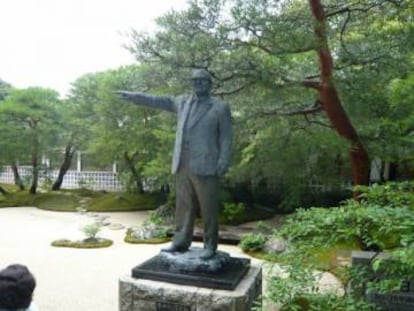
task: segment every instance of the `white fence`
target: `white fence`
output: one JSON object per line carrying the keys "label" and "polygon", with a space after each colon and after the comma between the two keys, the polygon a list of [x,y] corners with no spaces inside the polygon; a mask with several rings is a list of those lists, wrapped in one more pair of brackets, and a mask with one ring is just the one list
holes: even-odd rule
{"label": "white fence", "polygon": [[[122,191],[124,188],[118,179],[118,174],[110,171],[81,171],[69,170],[65,175],[63,180],[62,187],[64,189],[68,189],[85,188],[93,190],[118,191]],[[48,172],[40,171],[39,176],[39,185],[45,185],[56,180],[59,172],[58,170],[49,170]],[[0,171],[0,182],[12,184],[14,183],[14,176],[10,166],[3,166]],[[30,166],[19,166],[18,168],[20,176],[23,180],[30,180],[32,169]]]}

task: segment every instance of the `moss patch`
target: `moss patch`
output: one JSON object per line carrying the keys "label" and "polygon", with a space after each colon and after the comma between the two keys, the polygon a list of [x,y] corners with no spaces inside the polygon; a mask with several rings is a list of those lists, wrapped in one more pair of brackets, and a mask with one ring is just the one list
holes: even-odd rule
{"label": "moss patch", "polygon": [[57,240],[52,242],[51,245],[57,247],[81,248],[87,249],[96,248],[102,248],[111,246],[114,242],[108,239],[99,238],[95,238],[93,239],[88,239],[77,241],[65,240],[67,239],[61,240]]}
{"label": "moss patch", "polygon": [[10,184],[0,183],[0,186],[6,191],[10,193],[11,192],[15,192],[19,191],[19,190],[18,186],[14,185],[15,184]]}
{"label": "moss patch", "polygon": [[88,211],[134,211],[153,210],[157,208],[163,202],[163,198],[161,195],[153,194],[144,194],[122,193],[105,193],[99,197],[91,199],[88,205]]}
{"label": "moss patch", "polygon": [[49,193],[43,193],[35,195],[32,202],[32,206],[35,206],[41,209],[47,210],[64,211],[75,211],[75,209],[78,204],[78,198],[74,195],[67,193],[68,194],[57,192],[51,192]]}
{"label": "moss patch", "polygon": [[0,207],[10,207],[29,206],[34,206],[34,202],[35,196],[28,193],[29,192],[25,192],[21,191],[23,192],[12,192],[5,195],[1,195],[0,198]]}
{"label": "moss patch", "polygon": [[0,207],[8,207],[31,206],[46,210],[57,211],[64,211],[75,212],[79,206],[79,202],[84,198],[89,198],[85,207],[88,211],[99,212],[132,211],[152,210],[162,204],[164,199],[162,195],[154,194],[111,193],[82,189],[73,190],[53,191],[45,193],[38,193],[35,195],[30,194],[26,191],[11,192],[5,195],[0,195]]}

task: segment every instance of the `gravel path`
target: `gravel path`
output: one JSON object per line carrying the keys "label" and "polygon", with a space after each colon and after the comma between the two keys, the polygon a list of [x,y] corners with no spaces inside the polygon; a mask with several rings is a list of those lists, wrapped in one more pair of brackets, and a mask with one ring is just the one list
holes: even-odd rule
{"label": "gravel path", "polygon": [[[58,239],[66,239],[75,240],[84,238],[83,233],[78,229],[84,224],[90,223],[95,220],[87,214],[54,212],[45,211],[30,207],[20,207],[18,208],[0,208],[0,269],[12,263],[19,263],[27,265],[37,279],[37,287],[35,291],[34,300],[40,311],[77,311],[81,310],[102,311],[113,311],[118,310],[118,280],[121,275],[130,274],[130,269],[157,254],[164,245],[134,245],[123,242],[124,237],[126,228],[141,224],[148,216],[148,212],[101,213],[100,215],[110,216],[104,221],[114,224],[122,224],[125,229],[113,230],[105,226],[99,236],[113,240],[114,244],[110,248],[94,249],[59,248],[50,246],[51,242]],[[224,245],[220,245],[219,249],[229,252],[234,256],[245,257],[237,247]]]}

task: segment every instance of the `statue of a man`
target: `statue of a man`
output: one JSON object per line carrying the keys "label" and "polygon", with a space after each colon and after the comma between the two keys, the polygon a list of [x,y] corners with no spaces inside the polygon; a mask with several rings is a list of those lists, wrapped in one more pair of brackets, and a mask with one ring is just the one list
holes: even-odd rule
{"label": "statue of a man", "polygon": [[162,96],[153,96],[138,92],[117,91],[121,98],[143,106],[161,109],[176,113],[177,117],[177,125],[175,145],[172,164],[172,173],[176,175],[176,210],[175,219],[176,229],[171,246],[163,250],[167,252],[184,252],[188,250],[192,241],[195,217],[198,209],[200,208],[204,226],[204,249],[200,258],[208,259],[214,256],[217,249],[218,239],[218,224],[219,200],[218,177],[226,172],[230,163],[232,144],[232,130],[230,110],[228,106],[216,98],[210,96],[212,85],[212,79],[208,71],[201,69],[193,69],[191,80],[193,93],[189,96],[181,96],[173,98]]}

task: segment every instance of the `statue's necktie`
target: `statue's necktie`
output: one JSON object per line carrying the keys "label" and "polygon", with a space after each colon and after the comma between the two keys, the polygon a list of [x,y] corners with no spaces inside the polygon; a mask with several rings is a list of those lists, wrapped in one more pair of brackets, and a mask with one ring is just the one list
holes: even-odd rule
{"label": "statue's necktie", "polygon": [[197,111],[198,106],[198,102],[196,99],[191,102],[191,105],[188,118],[187,121],[187,126],[189,125],[195,116]]}

